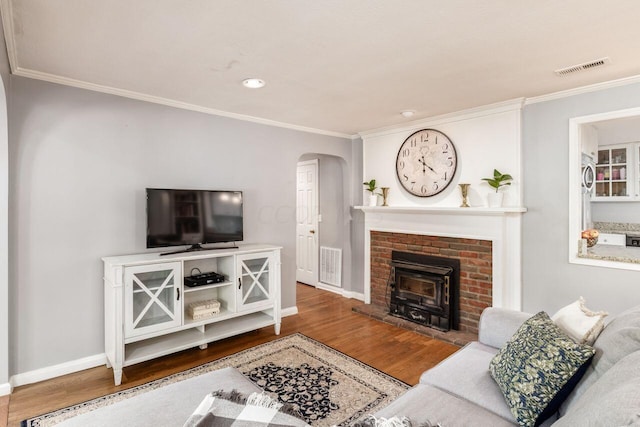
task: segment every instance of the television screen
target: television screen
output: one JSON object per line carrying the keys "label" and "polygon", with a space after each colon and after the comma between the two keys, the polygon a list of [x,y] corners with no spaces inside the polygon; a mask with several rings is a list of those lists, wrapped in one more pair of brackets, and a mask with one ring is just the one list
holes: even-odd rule
{"label": "television screen", "polygon": [[174,189],[160,189],[146,188],[147,202],[147,247],[152,248],[183,245],[192,245],[192,249],[199,249],[201,244],[228,242],[234,242],[243,240],[243,196],[241,191],[178,190]]}

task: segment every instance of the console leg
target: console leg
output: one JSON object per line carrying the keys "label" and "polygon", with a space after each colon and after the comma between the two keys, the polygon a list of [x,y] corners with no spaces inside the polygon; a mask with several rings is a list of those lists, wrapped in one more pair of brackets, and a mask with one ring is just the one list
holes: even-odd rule
{"label": "console leg", "polygon": [[208,344],[206,343],[201,345],[198,347],[202,350],[204,350],[208,348]]}
{"label": "console leg", "polygon": [[123,370],[121,369],[115,369],[114,367],[114,382],[116,386],[119,386],[121,383]]}
{"label": "console leg", "polygon": [[275,333],[276,335],[280,335],[281,323],[277,323],[274,325]]}

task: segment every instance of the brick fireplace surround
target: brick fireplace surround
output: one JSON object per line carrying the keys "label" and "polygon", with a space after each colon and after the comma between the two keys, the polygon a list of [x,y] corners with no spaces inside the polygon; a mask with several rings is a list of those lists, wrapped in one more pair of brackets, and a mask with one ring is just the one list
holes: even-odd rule
{"label": "brick fireplace surround", "polygon": [[466,332],[478,333],[478,322],[483,309],[492,305],[492,273],[491,269],[492,257],[490,241],[473,239],[460,239],[456,238],[410,234],[391,233],[371,231],[371,304],[388,308],[389,290],[387,286],[390,270],[391,254],[392,250],[459,259],[461,267],[460,276],[460,321],[459,330]]}
{"label": "brick fireplace surround", "polygon": [[[520,309],[520,218],[525,209],[453,208],[396,208],[360,207],[365,213],[365,304],[354,308],[358,312],[397,326],[460,345],[477,339],[478,321],[484,308],[491,306]],[[460,329],[444,332],[390,315],[388,308],[388,296],[390,291],[387,287],[390,271],[391,254],[393,250],[460,259]]]}

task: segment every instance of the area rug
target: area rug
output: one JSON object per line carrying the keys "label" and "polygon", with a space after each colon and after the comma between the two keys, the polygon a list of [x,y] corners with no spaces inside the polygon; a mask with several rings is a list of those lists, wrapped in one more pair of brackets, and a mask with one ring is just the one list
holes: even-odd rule
{"label": "area rug", "polygon": [[294,334],[152,382],[22,421],[22,427],[41,427],[52,426],[64,420],[98,408],[113,404],[142,393],[226,367],[233,367],[268,393],[282,402],[294,405],[310,425],[317,426],[347,426],[385,406],[408,389],[408,385],[336,350],[301,334]]}

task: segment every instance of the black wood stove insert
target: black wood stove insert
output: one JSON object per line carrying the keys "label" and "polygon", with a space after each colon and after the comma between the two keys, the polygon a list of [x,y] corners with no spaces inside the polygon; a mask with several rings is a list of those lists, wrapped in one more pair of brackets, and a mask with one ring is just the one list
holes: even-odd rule
{"label": "black wood stove insert", "polygon": [[459,328],[459,297],[460,263],[459,259],[432,256],[405,252],[393,251],[389,284],[391,288],[390,303],[390,314],[443,331]]}

